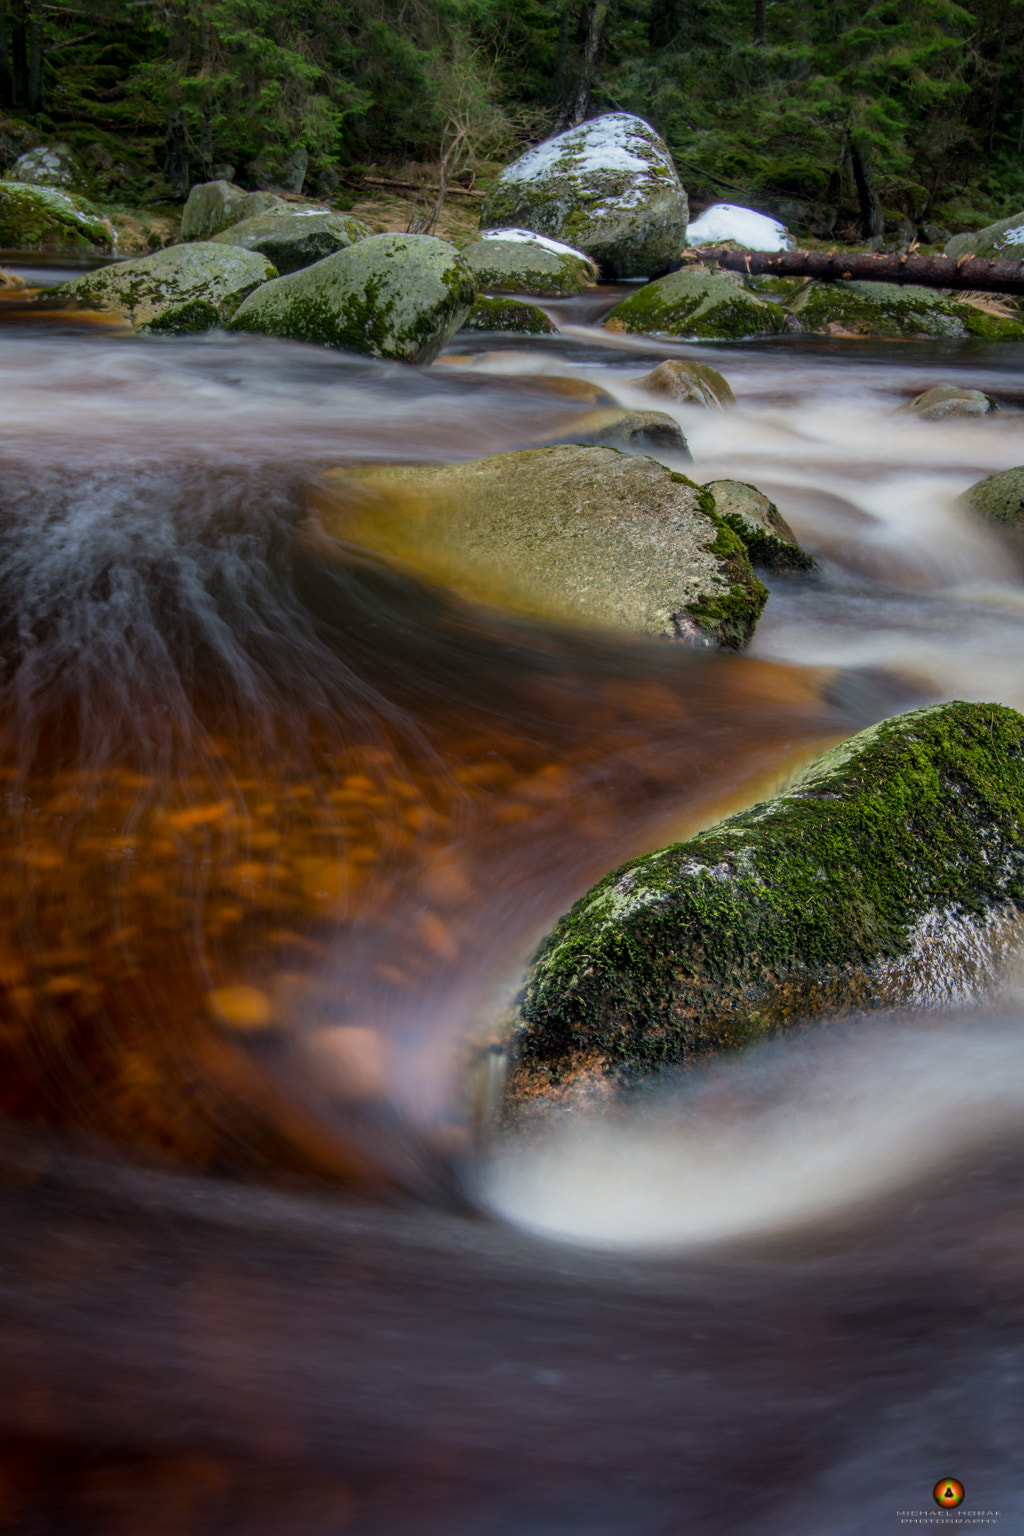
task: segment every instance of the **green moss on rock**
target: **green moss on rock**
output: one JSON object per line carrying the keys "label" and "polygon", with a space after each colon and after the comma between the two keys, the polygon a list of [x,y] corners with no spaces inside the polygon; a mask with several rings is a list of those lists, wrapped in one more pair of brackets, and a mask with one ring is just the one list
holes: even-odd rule
{"label": "green moss on rock", "polygon": [[1024,717],[1000,705],[953,703],[895,716],[823,755],[781,794],[678,844],[629,862],[604,878],[565,915],[539,950],[521,1001],[512,1101],[556,1095],[608,1074],[627,1083],[707,1051],[733,1048],[807,1016],[889,1005],[911,1006],[984,996],[1004,959],[1019,952],[1024,932]]}
{"label": "green moss on rock", "polygon": [[842,281],[810,283],[790,307],[791,327],[803,331],[900,338],[933,337],[1024,340],[1024,326],[1015,319],[991,314],[972,305],[940,296],[935,290],[909,285]]}
{"label": "green moss on rock", "polygon": [[985,478],[968,488],[960,498],[962,505],[993,523],[1005,525],[1024,532],[1024,466],[1007,469]]}
{"label": "green moss on rock", "polygon": [[245,219],[211,237],[213,242],[255,251],[265,256],[275,267],[281,276],[310,265],[371,235],[370,227],[352,216],[314,209],[294,211],[287,205],[280,208]]}
{"label": "green moss on rock", "polygon": [[112,265],[76,278],[50,291],[50,296],[72,299],[91,307],[119,310],[142,332],[202,332],[228,321],[245,298],[277,274],[272,264],[258,253],[202,241],[190,245],[170,247],[146,257]]}
{"label": "green moss on rock", "polygon": [[510,298],[480,295],[475,300],[463,324],[463,329],[486,331],[501,331],[532,335],[557,334],[557,328],[547,315],[535,305],[526,304]]}
{"label": "green moss on rock", "polygon": [[775,504],[754,486],[730,480],[706,482],[705,489],[713,496],[716,513],[742,540],[753,565],[784,573],[809,571],[816,568],[817,562],[800,547],[793,532]]}
{"label": "green moss on rock", "polygon": [[369,238],[266,285],[239,307],[230,328],[311,342],[412,364],[430,363],[465,320],[476,294],[475,275],[451,244],[427,235],[383,234]]}
{"label": "green moss on rock", "polygon": [[0,246],[25,250],[110,252],[114,237],[113,227],[94,207],[83,199],[51,187],[2,181],[0,185]]}
{"label": "green moss on rock", "polygon": [[648,393],[667,397],[680,404],[695,404],[714,409],[725,409],[736,404],[732,389],[722,374],[708,364],[689,359],[670,359],[659,364],[647,374],[631,379],[629,384]]}
{"label": "green moss on rock", "polygon": [[733,339],[782,331],[786,316],[780,307],[756,298],[718,272],[684,269],[647,284],[614,308],[602,323],[606,329],[662,336],[702,339]]}
{"label": "green moss on rock", "polygon": [[539,240],[507,239],[489,236],[462,246],[461,254],[474,270],[479,288],[489,294],[523,294],[544,297],[578,296],[597,281],[597,267],[590,258],[579,252],[554,250]]}

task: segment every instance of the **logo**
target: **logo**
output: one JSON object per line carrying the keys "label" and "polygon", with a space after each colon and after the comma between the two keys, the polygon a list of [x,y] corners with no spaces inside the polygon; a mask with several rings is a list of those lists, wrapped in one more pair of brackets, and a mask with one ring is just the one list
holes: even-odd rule
{"label": "logo", "polygon": [[943,1478],[934,1486],[933,1495],[936,1504],[943,1508],[956,1508],[963,1502],[965,1495],[964,1485],[954,1478]]}

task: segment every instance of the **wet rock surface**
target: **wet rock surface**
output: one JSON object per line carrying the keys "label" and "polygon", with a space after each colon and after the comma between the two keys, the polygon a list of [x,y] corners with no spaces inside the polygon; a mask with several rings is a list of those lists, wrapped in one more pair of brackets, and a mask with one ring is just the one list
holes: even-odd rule
{"label": "wet rock surface", "polygon": [[928,420],[943,420],[950,416],[975,417],[992,414],[998,407],[992,397],[979,390],[953,384],[941,384],[928,389],[902,405],[898,409]]}
{"label": "wet rock surface", "polygon": [[671,359],[659,364],[648,373],[630,380],[633,386],[651,394],[667,397],[678,404],[693,404],[722,409],[735,405],[735,398],[731,388],[722,374],[708,364],[696,361]]}
{"label": "wet rock surface", "polygon": [[547,315],[537,306],[520,302],[512,298],[478,295],[463,323],[463,329],[483,331],[502,331],[533,335],[556,334],[557,328]]}
{"label": "wet rock surface", "polygon": [[587,893],[562,919],[539,950],[521,1000],[509,1102],[519,1108],[533,1100],[571,1101],[608,1093],[709,1051],[728,1050],[805,1018],[879,1007],[958,1002],[985,997],[1024,933],[1024,717],[1000,705],[954,703],[915,710],[862,732],[814,762],[782,793],[691,838],[623,865]]}

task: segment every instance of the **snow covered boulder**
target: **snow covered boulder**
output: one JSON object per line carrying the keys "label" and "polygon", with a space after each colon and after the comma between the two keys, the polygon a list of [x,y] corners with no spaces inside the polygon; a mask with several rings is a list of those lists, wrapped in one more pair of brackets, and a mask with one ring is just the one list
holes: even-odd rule
{"label": "snow covered boulder", "polygon": [[601,116],[559,135],[525,153],[502,172],[484,201],[481,222],[488,227],[520,227],[567,243],[595,259],[604,276],[615,279],[659,275],[678,257],[685,239],[688,214],[687,197],[666,145],[645,120],[622,111]]}
{"label": "snow covered boulder", "polygon": [[480,290],[486,293],[519,293],[543,297],[577,296],[598,279],[597,266],[590,257],[570,246],[523,229],[484,230],[479,238],[462,248],[461,254],[474,270]]}
{"label": "snow covered boulder", "polygon": [[717,245],[729,242],[751,251],[772,252],[792,249],[795,242],[783,225],[778,221],[748,208],[724,203],[710,206],[687,229],[686,243],[691,246]]}

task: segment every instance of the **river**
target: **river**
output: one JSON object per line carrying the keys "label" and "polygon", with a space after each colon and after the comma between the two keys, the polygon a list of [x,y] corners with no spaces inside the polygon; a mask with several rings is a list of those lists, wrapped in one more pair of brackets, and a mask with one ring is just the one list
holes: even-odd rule
{"label": "river", "polygon": [[[564,333],[547,339],[459,336],[433,368],[416,371],[257,338],[139,339],[59,314],[31,322],[9,302],[1,351],[0,816],[3,838],[0,1208],[0,1532],[229,1536],[845,1536],[981,1522],[1024,1531],[1024,1230],[1020,1217],[1024,1067],[1014,980],[987,1013],[953,1006],[943,1014],[814,1026],[644,1100],[628,1117],[521,1145],[487,1132],[486,1080],[503,1012],[537,938],[573,897],[614,864],[761,794],[819,747],[895,710],[955,696],[1024,706],[1024,569],[1016,551],[956,508],[967,484],[1024,459],[1024,347],[799,339],[692,349],[599,333],[593,300],[551,305]],[[556,437],[581,409],[543,376],[587,378],[630,406],[652,405],[628,381],[668,355],[696,355],[722,369],[739,400],[731,413],[678,408],[697,479],[747,479],[769,493],[824,569],[813,578],[776,578],[752,647],[740,657],[549,629],[465,606],[324,533],[322,470],[366,461],[454,461]],[[994,418],[933,423],[894,413],[901,400],[945,380],[987,389],[1005,406]],[[930,1490],[944,1476],[967,1487],[959,1512],[939,1512]]]}

